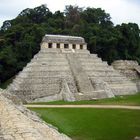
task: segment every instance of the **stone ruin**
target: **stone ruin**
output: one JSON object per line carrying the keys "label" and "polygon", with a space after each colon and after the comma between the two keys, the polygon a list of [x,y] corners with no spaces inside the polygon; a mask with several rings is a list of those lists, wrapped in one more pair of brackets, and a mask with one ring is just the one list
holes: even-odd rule
{"label": "stone ruin", "polygon": [[40,119],[39,118],[36,114],[25,108],[18,99],[14,96],[10,94],[5,90],[5,91],[0,89],[0,140],[71,140],[70,138],[63,134],[60,134],[56,128],[51,125],[46,123]]}
{"label": "stone ruin", "polygon": [[112,64],[112,65],[114,68],[115,69],[118,71],[119,71],[119,73],[125,76],[129,79],[135,82],[137,86],[139,92],[140,90],[140,66],[137,61],[129,60],[116,60],[118,61],[114,61]]}
{"label": "stone ruin", "polygon": [[140,66],[136,62],[126,61],[116,61],[110,66],[105,62],[98,58],[96,54],[90,54],[87,49],[87,45],[82,37],[78,37],[68,36],[46,35],[43,39],[41,45],[41,50],[34,57],[27,65],[16,77],[6,90],[0,89],[0,140],[47,140],[45,139],[54,140],[70,140],[70,138],[63,134],[60,134],[57,129],[51,125],[46,123],[40,119],[37,115],[23,106],[21,102],[36,102],[41,101],[64,100],[72,101],[77,100],[91,100],[97,98],[108,98],[116,96],[114,95],[119,95],[134,94],[138,91],[140,91],[140,84],[133,79],[139,79],[140,70]]}
{"label": "stone ruin", "polygon": [[119,71],[120,73],[124,75],[131,80],[140,80],[140,66],[137,61],[127,60],[117,60],[113,62],[112,65],[114,68],[115,69]]}
{"label": "stone ruin", "polygon": [[136,83],[132,81],[128,78],[122,74],[121,74],[111,66],[108,65],[107,62],[103,62],[96,54],[91,54],[87,49],[87,45],[85,42],[84,38],[80,37],[69,36],[53,35],[45,35],[42,41],[41,46],[39,53],[35,55],[33,59],[27,65],[16,77],[13,81],[8,87],[7,89],[11,94],[15,95],[20,98],[24,102],[39,102],[59,100],[75,101],[76,100],[89,100],[101,98],[108,98],[113,97],[116,95],[122,95],[135,94],[138,90]]}

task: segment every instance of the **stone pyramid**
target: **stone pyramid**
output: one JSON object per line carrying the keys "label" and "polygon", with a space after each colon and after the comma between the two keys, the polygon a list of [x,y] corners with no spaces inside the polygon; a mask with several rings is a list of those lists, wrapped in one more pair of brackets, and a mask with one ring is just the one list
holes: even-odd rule
{"label": "stone pyramid", "polygon": [[135,83],[125,77],[118,72],[111,66],[104,62],[99,58],[98,58],[96,54],[91,54],[87,49],[87,45],[85,42],[84,38],[80,37],[69,36],[53,35],[45,35],[42,41],[41,46],[39,53],[35,55],[33,59],[27,65],[16,77],[13,81],[13,83],[9,85],[8,89],[11,93],[16,95],[24,101],[31,102],[38,102],[58,100],[66,100],[70,101],[79,100],[89,100],[99,98],[109,98],[118,95],[135,94],[138,90]]}

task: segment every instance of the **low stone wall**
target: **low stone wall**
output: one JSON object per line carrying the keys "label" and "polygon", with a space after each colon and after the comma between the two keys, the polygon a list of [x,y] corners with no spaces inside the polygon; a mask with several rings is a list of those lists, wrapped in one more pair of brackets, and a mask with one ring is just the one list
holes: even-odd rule
{"label": "low stone wall", "polygon": [[41,120],[32,112],[27,109],[21,105],[18,104],[18,106],[16,105],[10,100],[3,96],[5,94],[9,94],[5,92],[7,91],[0,90],[0,140],[71,140],[67,136],[58,132],[57,129],[52,126],[48,124],[47,124]]}
{"label": "low stone wall", "polygon": [[116,60],[118,61],[114,61],[112,64],[112,65],[114,68],[115,69],[119,71],[120,73],[124,75],[128,78],[132,80],[140,79],[140,77],[138,73],[140,73],[136,70],[139,68],[140,68],[140,67],[137,62],[138,61],[126,60]]}

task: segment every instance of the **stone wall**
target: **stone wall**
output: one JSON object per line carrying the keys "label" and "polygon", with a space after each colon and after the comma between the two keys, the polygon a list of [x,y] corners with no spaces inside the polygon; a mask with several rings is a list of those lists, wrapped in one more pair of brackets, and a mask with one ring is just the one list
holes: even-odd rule
{"label": "stone wall", "polygon": [[117,60],[118,61],[114,61],[112,64],[112,66],[122,74],[124,75],[128,78],[132,80],[136,80],[140,79],[140,71],[139,71],[140,69],[140,65],[138,65],[137,61],[127,60]]}
{"label": "stone wall", "polygon": [[55,128],[49,124],[47,124],[38,118],[38,116],[36,116],[36,114],[30,111],[21,105],[16,105],[10,100],[3,96],[5,94],[10,94],[3,90],[0,90],[0,140],[71,140],[66,135],[62,134],[59,133],[56,128]]}

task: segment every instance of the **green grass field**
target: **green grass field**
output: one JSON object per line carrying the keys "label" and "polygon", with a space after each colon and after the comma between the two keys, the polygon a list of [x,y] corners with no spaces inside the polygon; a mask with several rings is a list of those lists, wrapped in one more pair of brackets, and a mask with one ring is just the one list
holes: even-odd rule
{"label": "green grass field", "polygon": [[134,95],[122,96],[118,96],[114,98],[106,99],[95,100],[87,101],[80,101],[70,102],[62,101],[46,102],[30,103],[31,104],[56,104],[60,105],[63,104],[105,104],[120,105],[140,105],[140,93],[138,93]]}
{"label": "green grass field", "polygon": [[114,109],[96,109],[88,108],[90,109],[72,108],[65,109],[63,108],[53,108],[43,109],[44,108],[37,109],[34,108],[30,109],[40,114],[41,118],[47,122],[57,127],[59,131],[64,133],[69,136],[74,140],[132,140],[136,136],[140,136],[140,110],[134,110]]}

